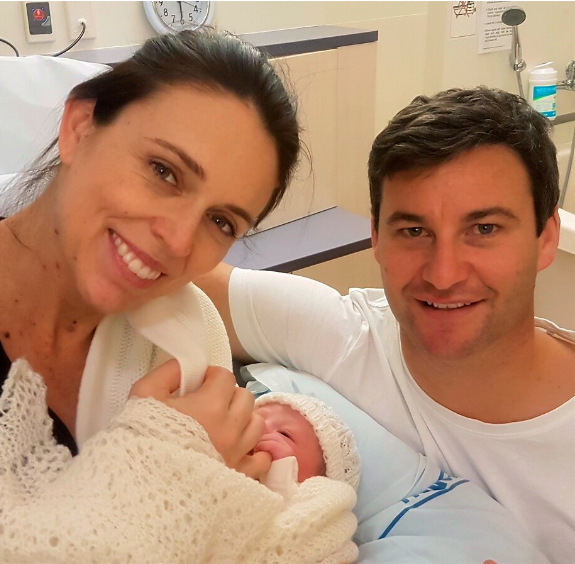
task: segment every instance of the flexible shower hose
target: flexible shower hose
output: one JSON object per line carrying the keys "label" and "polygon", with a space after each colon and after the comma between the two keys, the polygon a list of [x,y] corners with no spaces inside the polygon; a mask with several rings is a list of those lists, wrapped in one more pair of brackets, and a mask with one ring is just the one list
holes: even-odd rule
{"label": "flexible shower hose", "polygon": [[519,95],[524,99],[525,99],[524,90],[521,78],[521,70],[516,70],[515,72],[518,85]]}

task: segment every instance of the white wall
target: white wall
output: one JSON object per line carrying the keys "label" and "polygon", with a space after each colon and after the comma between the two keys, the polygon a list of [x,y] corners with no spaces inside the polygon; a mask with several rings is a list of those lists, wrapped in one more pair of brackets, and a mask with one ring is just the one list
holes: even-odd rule
{"label": "white wall", "polygon": [[[272,2],[217,1],[214,24],[237,33],[244,33],[284,28],[326,24],[375,29],[379,30],[378,71],[376,79],[376,111],[374,132],[383,128],[391,116],[419,93],[432,93],[446,87],[482,84],[516,91],[515,79],[508,63],[508,51],[477,55],[476,37],[449,39],[448,13],[452,2],[339,2],[335,1],[317,2],[302,1]],[[553,60],[561,75],[567,63],[575,57],[575,1],[519,2],[527,12],[527,19],[520,29],[524,55],[529,68],[544,61]],[[81,41],[74,49],[81,50],[140,43],[154,34],[145,17],[142,1],[126,2],[91,2],[98,37]],[[65,16],[65,2],[50,2],[56,40],[51,43],[26,43],[22,2],[2,2],[0,6],[0,36],[14,43],[24,55],[51,52],[64,48],[69,42]],[[561,114],[575,110],[575,94],[561,91],[558,98],[558,109]],[[568,127],[562,127],[558,132],[558,142],[568,141]],[[12,50],[0,43],[0,54],[10,55]]]}
{"label": "white wall", "polygon": [[[477,37],[450,39],[445,2],[429,2],[428,31],[432,44],[437,45],[443,42],[443,50],[438,53],[430,67],[430,81],[442,79],[432,90],[454,86],[471,87],[480,84],[504,89],[513,92],[517,92],[516,78],[509,64],[509,51],[500,51],[481,55],[477,54]],[[559,80],[563,79],[565,66],[575,58],[575,1],[524,1],[518,0],[518,4],[526,11],[527,17],[524,23],[518,28],[522,47],[522,52],[528,68],[522,73],[524,89],[527,93],[529,70],[540,63],[552,61],[559,72]],[[558,114],[575,111],[575,92],[558,91],[557,110]],[[561,143],[570,140],[573,124],[557,127],[556,142]]]}

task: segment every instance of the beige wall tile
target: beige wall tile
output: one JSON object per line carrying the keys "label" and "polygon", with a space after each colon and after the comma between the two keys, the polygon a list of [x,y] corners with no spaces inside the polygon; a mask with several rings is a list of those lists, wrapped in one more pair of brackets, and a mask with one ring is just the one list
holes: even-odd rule
{"label": "beige wall tile", "polygon": [[358,28],[364,28],[377,29],[379,35],[377,49],[376,102],[374,128],[374,135],[384,128],[393,115],[412,100],[417,95],[425,91],[427,24],[427,13],[408,15],[353,22],[351,26]]}
{"label": "beige wall tile", "polygon": [[335,156],[337,152],[338,124],[337,120],[338,102],[338,58],[337,49],[316,53],[287,57],[275,62],[281,73],[287,77],[287,82],[298,95],[298,113],[302,129],[302,138],[306,148],[302,155],[298,169],[284,199],[273,213],[261,223],[261,228],[265,229],[337,205],[337,173]]}

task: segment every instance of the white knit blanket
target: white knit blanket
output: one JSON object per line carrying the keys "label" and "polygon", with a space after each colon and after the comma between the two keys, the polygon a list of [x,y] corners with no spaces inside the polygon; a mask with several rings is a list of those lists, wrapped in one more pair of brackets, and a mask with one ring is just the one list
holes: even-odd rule
{"label": "white knit blanket", "polygon": [[340,564],[354,562],[358,550],[351,540],[357,524],[352,511],[356,495],[348,485],[321,477],[306,480],[286,507],[282,498],[257,482],[226,467],[210,442],[203,428],[194,420],[152,399],[130,399],[123,411],[85,443],[79,456],[72,458],[67,449],[55,443],[45,401],[45,387],[40,376],[34,373],[25,361],[19,360],[13,365],[0,397],[0,562],[13,563],[190,563],[310,563]]}

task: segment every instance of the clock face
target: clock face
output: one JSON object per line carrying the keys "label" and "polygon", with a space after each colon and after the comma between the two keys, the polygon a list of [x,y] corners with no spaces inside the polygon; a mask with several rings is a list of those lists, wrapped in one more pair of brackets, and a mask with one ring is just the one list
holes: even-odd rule
{"label": "clock face", "polygon": [[147,15],[156,30],[163,33],[176,32],[188,29],[193,29],[207,24],[211,21],[212,11],[211,1],[154,1],[150,3],[153,13]]}

